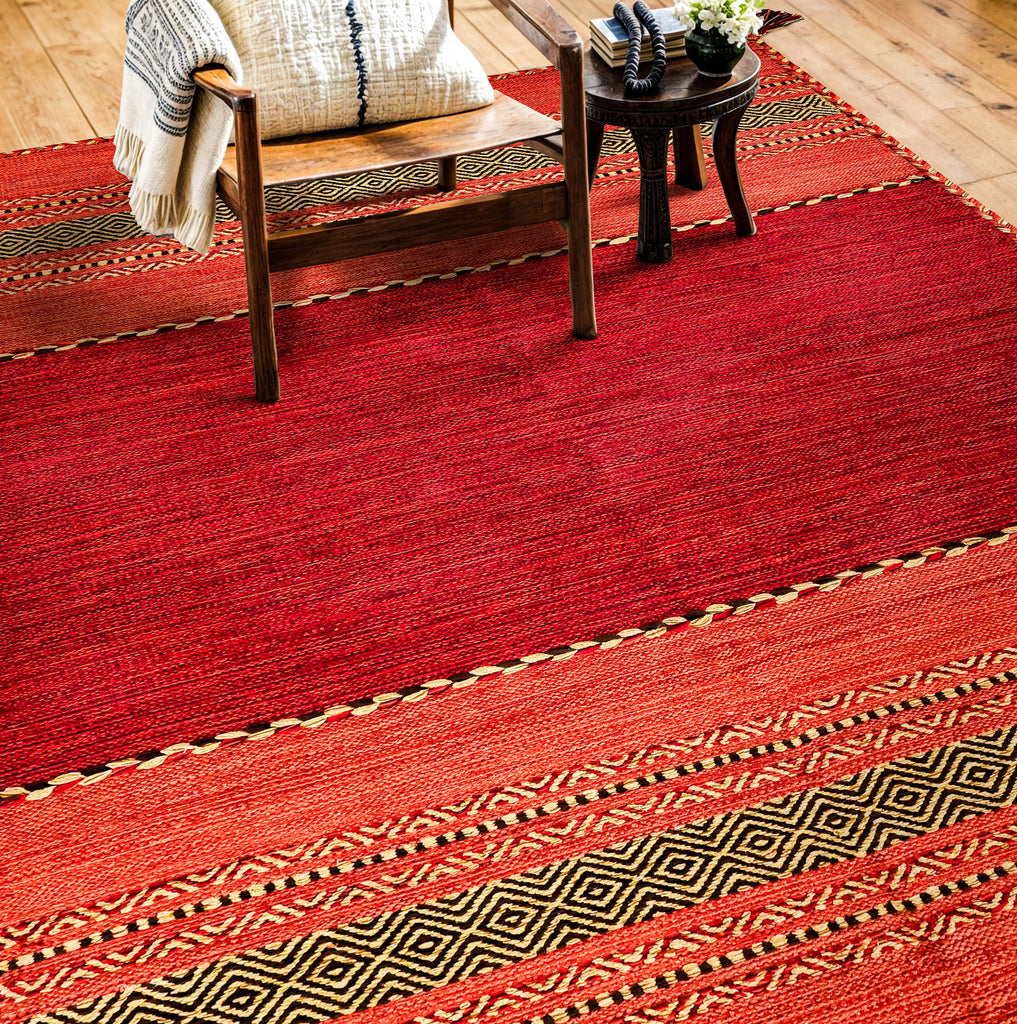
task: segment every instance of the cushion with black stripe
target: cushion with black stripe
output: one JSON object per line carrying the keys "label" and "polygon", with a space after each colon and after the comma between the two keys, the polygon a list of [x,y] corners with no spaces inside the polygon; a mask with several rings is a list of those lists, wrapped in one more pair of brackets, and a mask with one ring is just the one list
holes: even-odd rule
{"label": "cushion with black stripe", "polygon": [[479,63],[451,29],[446,0],[212,0],[240,56],[244,84],[258,92],[262,138],[271,138],[372,124],[432,117],[485,106],[493,101],[493,91]]}

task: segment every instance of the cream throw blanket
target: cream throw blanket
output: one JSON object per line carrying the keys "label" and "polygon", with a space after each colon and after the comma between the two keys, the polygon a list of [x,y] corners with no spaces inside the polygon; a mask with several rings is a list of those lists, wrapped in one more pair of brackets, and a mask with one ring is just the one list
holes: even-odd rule
{"label": "cream throw blanket", "polygon": [[169,235],[203,254],[210,248],[215,220],[215,179],[232,131],[232,111],[223,102],[196,88],[190,76],[194,70],[210,63],[223,64],[239,82],[242,74],[240,59],[218,15],[206,0],[131,0],[126,17],[127,39],[121,105],[115,139],[114,166],[132,181],[129,197],[131,211],[141,228],[155,235]]}

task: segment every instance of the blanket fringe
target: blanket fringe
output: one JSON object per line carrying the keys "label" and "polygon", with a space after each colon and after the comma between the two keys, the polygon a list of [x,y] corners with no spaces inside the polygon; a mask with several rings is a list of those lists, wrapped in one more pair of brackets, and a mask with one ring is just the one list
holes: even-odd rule
{"label": "blanket fringe", "polygon": [[182,209],[176,195],[169,193],[152,193],[139,188],[136,180],[146,145],[139,136],[120,125],[115,134],[114,168],[132,180],[129,198],[130,209],[139,226],[145,231],[158,236],[169,236],[204,255],[209,251],[215,222],[214,204],[211,212],[190,208]]}
{"label": "blanket fringe", "polygon": [[128,130],[122,123],[117,126],[114,137],[115,150],[113,160],[114,168],[120,173],[132,180],[136,177],[140,168],[141,160],[144,149],[144,142],[139,136]]}

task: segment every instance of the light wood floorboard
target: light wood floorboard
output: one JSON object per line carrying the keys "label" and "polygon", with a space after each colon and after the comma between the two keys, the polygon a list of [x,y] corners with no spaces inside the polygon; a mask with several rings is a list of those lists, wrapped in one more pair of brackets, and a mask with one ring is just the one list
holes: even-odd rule
{"label": "light wood floorboard", "polygon": [[[774,5],[806,15],[806,21],[775,33],[769,38],[785,54],[967,190],[1009,219],[1017,222],[1017,0],[799,0],[782,4]],[[0,151],[113,133],[119,101],[125,0],[0,0],[0,46],[14,56],[0,78]],[[543,57],[484,0],[458,0],[456,29],[491,74],[543,65]],[[614,0],[557,0],[557,7],[585,35],[589,18],[609,13]]]}

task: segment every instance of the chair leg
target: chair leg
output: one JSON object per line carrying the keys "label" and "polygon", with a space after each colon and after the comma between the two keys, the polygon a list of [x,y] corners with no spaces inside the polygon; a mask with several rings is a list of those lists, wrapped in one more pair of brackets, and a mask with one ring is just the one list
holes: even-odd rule
{"label": "chair leg", "polygon": [[252,98],[249,103],[236,108],[235,129],[240,207],[245,259],[256,398],[261,402],[275,402],[280,395],[276,345],[274,329],[260,137],[256,101]]}
{"label": "chair leg", "polygon": [[438,163],[438,187],[439,191],[454,191],[457,186],[457,157],[447,157],[439,158]]}
{"label": "chair leg", "polygon": [[587,121],[586,127],[587,137],[587,152],[588,184],[591,189],[594,181],[597,167],[599,162],[605,130],[605,126],[597,122]]}
{"label": "chair leg", "polygon": [[594,339],[598,332],[595,307],[590,206],[589,199],[589,171],[587,159],[587,134],[581,48],[562,50],[560,72],[561,79],[563,138],[563,160],[567,192],[569,281],[572,310],[572,332],[577,338]]}
{"label": "chair leg", "polygon": [[244,247],[256,399],[260,402],[270,403],[279,400],[280,388],[273,313],[273,306],[264,215],[262,211],[260,232],[253,223],[250,231],[246,219],[243,225]]}
{"label": "chair leg", "polygon": [[572,311],[573,334],[580,338],[591,339],[596,337],[598,332],[595,307],[591,234],[588,203],[577,202],[573,197],[574,190],[569,190],[569,217],[567,228],[569,267],[569,282]]}

